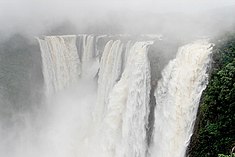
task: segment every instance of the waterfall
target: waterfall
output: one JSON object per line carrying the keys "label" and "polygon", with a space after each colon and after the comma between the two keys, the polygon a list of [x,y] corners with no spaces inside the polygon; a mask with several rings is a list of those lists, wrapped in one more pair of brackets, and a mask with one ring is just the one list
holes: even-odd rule
{"label": "waterfall", "polygon": [[[37,38],[39,42],[40,46],[41,54],[43,65],[43,74],[45,83],[45,87],[48,94],[60,91],[64,89],[77,83],[80,78],[94,78],[98,71],[99,67],[99,60],[97,56],[96,42],[97,38],[93,35],[81,35],[78,37],[74,35],[68,35],[66,36],[47,36],[43,39]],[[77,49],[77,39],[79,47]]]}
{"label": "waterfall", "polygon": [[108,97],[114,85],[118,80],[120,77],[121,73],[122,59],[123,45],[120,40],[114,41],[110,40],[106,45],[104,49],[103,55],[102,55],[98,81],[98,91],[97,104],[95,112],[97,120],[101,120],[106,111],[106,107],[108,102]]}
{"label": "waterfall", "polygon": [[95,53],[95,46],[94,42],[95,38],[93,35],[83,35],[83,49],[82,58],[82,62],[89,62],[93,57]]}
{"label": "waterfall", "polygon": [[147,55],[148,46],[152,42],[136,42],[129,51],[128,55],[127,64],[122,75],[120,80],[115,85],[110,93],[107,106],[107,110],[104,119],[104,123],[102,128],[104,136],[104,142],[105,150],[109,154],[106,156],[119,157],[145,157],[147,149],[146,136],[146,127],[148,122],[149,104],[150,82],[150,66],[149,61]]}
{"label": "waterfall", "polygon": [[147,56],[148,50],[148,45],[152,44],[152,42],[136,42],[130,50],[127,61],[127,66],[125,72],[127,72],[129,76],[123,76],[127,78],[128,91],[127,95],[125,112],[123,114],[122,138],[121,144],[122,150],[119,155],[120,156],[129,157],[127,156],[144,157],[146,154],[147,148],[146,133],[146,129],[148,122],[149,106],[150,84],[150,64]]}
{"label": "waterfall", "polygon": [[191,136],[193,132],[194,122],[195,121],[199,103],[202,92],[206,87],[208,81],[208,77],[207,70],[209,63],[212,46],[205,40],[202,40],[186,45],[180,48],[175,59],[170,62],[162,72],[162,79],[158,83],[157,88],[155,92],[156,101],[154,133],[154,144],[152,148],[152,157],[185,157],[186,149],[189,143]]}
{"label": "waterfall", "polygon": [[82,67],[82,73],[83,77],[88,78],[93,78],[97,74],[99,67],[98,51],[97,48],[97,41],[99,40],[99,36],[97,37],[93,35],[80,35],[79,42],[80,46],[79,51],[80,49],[79,53],[81,57]]}
{"label": "waterfall", "polygon": [[76,45],[76,37],[75,35],[73,36],[48,36],[43,39],[38,39],[40,46],[41,54],[43,65],[43,73],[45,84],[45,86],[47,94],[49,94],[60,91],[73,84],[76,83],[81,73],[81,67],[79,58]]}
{"label": "waterfall", "polygon": [[[149,41],[124,40],[105,36],[85,35],[79,35],[77,36],[50,36],[43,39],[38,39],[40,45],[43,67],[43,73],[46,91],[48,93],[55,93],[80,83],[83,87],[79,89],[79,96],[75,99],[78,93],[70,92],[73,98],[67,95],[66,101],[59,100],[60,108],[55,119],[60,119],[59,123],[53,126],[54,133],[52,138],[56,146],[59,145],[59,149],[55,149],[61,157],[92,157],[96,156],[103,157],[145,157],[149,156],[154,157],[184,157],[193,129],[199,103],[202,92],[206,87],[208,80],[207,69],[210,61],[210,57],[212,46],[207,40],[202,40],[183,46],[179,49],[175,59],[169,62],[162,72],[162,77],[159,81],[155,91],[156,104],[155,108],[153,142],[150,149],[147,142],[150,107],[151,71],[156,70],[149,66],[152,58],[148,58],[148,48],[155,42]],[[103,45],[99,45],[99,40],[105,38]],[[90,85],[91,92],[85,88]],[[66,112],[64,117],[59,114]],[[78,124],[82,120],[82,125]],[[62,136],[63,138],[56,139]]]}

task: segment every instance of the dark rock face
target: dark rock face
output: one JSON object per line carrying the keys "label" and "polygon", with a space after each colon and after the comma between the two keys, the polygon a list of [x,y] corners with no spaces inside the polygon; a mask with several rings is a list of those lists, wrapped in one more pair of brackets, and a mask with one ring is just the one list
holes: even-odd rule
{"label": "dark rock face", "polygon": [[36,40],[29,39],[21,34],[15,34],[8,39],[0,43],[0,84],[1,92],[0,94],[2,98],[1,100],[0,107],[6,110],[4,115],[6,115],[0,119],[10,120],[11,114],[19,113],[23,113],[33,109],[33,108],[37,108],[41,100],[42,94],[43,80],[41,66],[41,60],[39,47]]}
{"label": "dark rock face", "polygon": [[178,49],[180,45],[180,43],[171,42],[171,40],[169,41],[165,41],[159,40],[161,41],[155,41],[155,42],[149,49],[148,56],[150,61],[151,73],[151,82],[150,101],[150,107],[149,122],[147,128],[147,142],[149,146],[152,144],[153,135],[154,127],[154,121],[155,121],[154,117],[154,113],[156,104],[156,100],[154,94],[155,88],[156,90],[158,80],[162,78],[161,73],[164,68],[168,63],[170,60],[174,59]]}

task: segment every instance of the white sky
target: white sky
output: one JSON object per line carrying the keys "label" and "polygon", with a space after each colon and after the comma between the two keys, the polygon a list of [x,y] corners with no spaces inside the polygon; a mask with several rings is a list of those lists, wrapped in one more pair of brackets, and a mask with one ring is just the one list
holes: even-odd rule
{"label": "white sky", "polygon": [[15,28],[26,27],[23,29],[34,29],[36,30],[46,26],[48,23],[44,21],[48,21],[54,24],[59,23],[65,19],[69,19],[72,21],[80,21],[81,26],[82,24],[81,19],[87,19],[93,21],[97,19],[101,19],[105,16],[109,15],[110,11],[117,13],[121,13],[124,12],[124,14],[130,12],[142,12],[163,13],[174,12],[195,13],[216,8],[222,8],[225,6],[235,6],[235,0],[0,0],[0,29],[4,30],[6,28],[10,30],[14,30]]}
{"label": "white sky", "polygon": [[117,10],[115,9],[122,10],[135,10],[146,11],[150,10],[154,12],[169,12],[173,11],[190,12],[211,9],[224,6],[230,6],[235,5],[235,0],[0,0],[0,14],[2,11],[7,12],[7,8],[14,8],[18,10],[29,10],[32,8],[38,10],[42,8],[52,8],[56,9],[60,8],[69,9],[69,8],[73,9],[77,8],[85,10],[92,10],[96,8],[96,10]]}

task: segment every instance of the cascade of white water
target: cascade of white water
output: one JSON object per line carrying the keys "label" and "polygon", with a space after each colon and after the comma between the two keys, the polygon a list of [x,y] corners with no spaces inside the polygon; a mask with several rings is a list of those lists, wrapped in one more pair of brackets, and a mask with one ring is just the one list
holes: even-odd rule
{"label": "cascade of white water", "polygon": [[[88,77],[93,79],[99,68],[98,81],[97,102],[89,101],[84,98],[84,108],[90,107],[85,112],[90,123],[85,125],[85,129],[78,125],[80,116],[76,112],[81,112],[76,102],[72,102],[71,108],[66,106],[62,107],[59,113],[66,111],[67,115],[61,119],[59,123],[53,128],[58,134],[52,135],[54,143],[58,143],[60,150],[57,154],[61,156],[108,157],[146,157],[148,149],[146,128],[148,123],[151,82],[150,64],[148,57],[148,48],[153,42],[137,42],[129,41],[125,43],[119,40],[112,40],[108,41],[104,48],[100,62],[100,64],[97,56],[102,54],[98,52],[97,45],[99,38],[93,35],[80,35],[76,44],[76,36],[51,36],[39,40],[43,65],[43,73],[46,89],[48,94],[62,90],[76,83],[80,77]],[[202,92],[205,88],[207,83],[207,69],[210,60],[211,44],[205,40],[201,40],[187,45],[180,48],[176,58],[169,63],[162,73],[162,78],[159,82],[155,92],[156,102],[154,132],[154,142],[150,152],[152,157],[184,157],[187,146],[191,136],[199,102]],[[93,112],[93,121],[89,118],[88,112]],[[78,130],[84,134],[77,135]],[[97,93],[93,94],[93,100]],[[63,127],[69,128],[65,131]],[[65,105],[61,102],[61,106]],[[66,146],[62,146],[65,142]]]}
{"label": "cascade of white water", "polygon": [[98,54],[97,47],[97,43],[99,39],[100,38],[93,35],[82,35],[82,54],[81,52],[82,60],[82,73],[83,77],[90,78],[94,78],[98,71],[99,67],[99,60],[97,56]]}
{"label": "cascade of white water", "polygon": [[148,46],[154,42],[137,42],[131,49],[127,61],[127,68],[133,69],[128,72],[130,76],[128,82],[129,86],[125,112],[123,114],[122,138],[122,144],[121,142],[122,149],[119,153],[119,157],[123,156],[126,157],[132,156],[135,157],[145,157],[147,148],[146,133],[146,127],[148,122],[149,108],[149,102],[150,88],[151,90],[150,83],[151,78],[150,73],[150,64],[148,58]]}
{"label": "cascade of white water", "polygon": [[130,50],[134,43],[132,43],[134,42],[130,40],[130,42],[129,40],[125,46],[125,52],[123,58],[124,59],[123,64],[123,70],[126,65],[127,63],[127,58]]}
{"label": "cascade of white water", "polygon": [[207,69],[209,65],[212,45],[205,40],[202,40],[186,45],[180,48],[177,54],[176,59],[172,60],[162,72],[162,79],[158,83],[157,88],[155,92],[156,101],[154,133],[154,143],[152,149],[152,157],[184,157],[186,152],[187,147],[191,136],[193,132],[194,122],[196,118],[197,111],[200,99],[202,92],[206,87],[208,79]]}
{"label": "cascade of white water", "polygon": [[104,49],[104,51],[101,58],[100,68],[98,82],[98,88],[97,105],[94,112],[96,120],[101,120],[103,117],[106,110],[107,105],[108,101],[108,97],[114,85],[118,80],[120,78],[121,72],[122,61],[123,45],[120,40],[116,40],[118,41],[109,41],[106,45]]}
{"label": "cascade of white water", "polygon": [[107,157],[145,157],[147,148],[146,137],[146,126],[148,121],[149,107],[150,80],[150,66],[149,61],[147,55],[148,46],[152,42],[136,42],[130,50],[128,54],[128,60],[124,71],[120,80],[114,87],[110,95],[104,120],[102,128],[103,138],[103,149]]}
{"label": "cascade of white water", "polygon": [[82,58],[82,62],[86,62],[90,61],[93,57],[95,52],[95,44],[94,46],[95,41],[95,37],[92,35],[83,35],[83,51]]}
{"label": "cascade of white water", "polygon": [[40,46],[42,60],[43,66],[43,74],[45,83],[45,87],[48,95],[49,94],[54,93],[54,92],[59,91],[77,82],[78,78],[81,73],[81,67],[77,50],[76,43],[76,36],[49,36],[42,39],[38,39]]}

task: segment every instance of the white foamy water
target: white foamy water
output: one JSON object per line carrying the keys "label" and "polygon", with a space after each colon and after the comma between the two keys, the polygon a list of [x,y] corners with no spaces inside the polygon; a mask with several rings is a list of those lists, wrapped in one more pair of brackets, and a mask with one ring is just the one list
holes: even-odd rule
{"label": "white foamy water", "polygon": [[170,62],[162,72],[162,79],[158,83],[157,88],[155,92],[156,102],[155,116],[154,135],[154,143],[152,149],[152,157],[185,157],[186,149],[189,143],[190,138],[193,132],[194,122],[195,121],[199,103],[202,92],[206,87],[208,81],[208,77],[207,70],[209,64],[212,45],[205,40],[201,40],[184,46],[179,49],[176,58]]}
{"label": "white foamy water", "polygon": [[148,42],[136,42],[130,50],[128,56],[127,63],[121,78],[119,82],[115,85],[110,95],[109,96],[106,114],[105,115],[102,129],[103,137],[103,142],[104,149],[106,156],[121,157],[126,157],[130,156],[137,157],[145,157],[147,148],[146,137],[146,126],[148,122],[149,106],[150,82],[150,66],[149,61],[147,55],[148,50],[147,46],[152,43]]}
{"label": "white foamy water", "polygon": [[73,84],[77,82],[80,74],[81,74],[81,67],[79,58],[76,45],[76,37],[75,35],[73,36],[50,36],[46,37],[43,39],[38,39],[39,43],[40,43],[41,55],[43,64],[42,69],[43,67],[43,73],[45,84],[45,86],[47,94],[49,94],[60,91]]}
{"label": "white foamy water", "polygon": [[[154,43],[151,41],[138,41],[110,40],[104,43],[103,47],[99,47],[104,52],[98,52],[98,45],[98,40],[108,36],[82,35],[77,36],[50,36],[42,39],[38,39],[41,51],[43,73],[47,98],[47,114],[39,118],[42,125],[39,130],[33,128],[35,135],[31,136],[38,140],[36,144],[31,138],[27,144],[22,143],[22,148],[12,157],[20,157],[26,154],[37,154],[36,157],[148,157],[184,157],[192,133],[198,106],[202,91],[206,88],[208,76],[207,72],[207,68],[209,64],[211,51],[211,44],[204,40],[198,41],[184,46],[180,48],[175,59],[169,62],[169,63],[162,72],[162,78],[158,83],[155,93],[156,101],[154,131],[154,138],[150,149],[147,143],[150,106],[151,72],[150,61],[153,58],[148,58],[148,48]],[[30,151],[26,152],[29,147]],[[33,132],[29,130],[27,133]]]}
{"label": "white foamy water", "polygon": [[97,106],[96,104],[94,115],[95,113],[95,119],[99,121],[96,122],[101,122],[107,109],[108,98],[111,90],[120,77],[121,73],[122,59],[123,45],[120,40],[114,41],[110,40],[105,46],[103,54],[101,58],[100,68],[98,82],[98,87]]}

